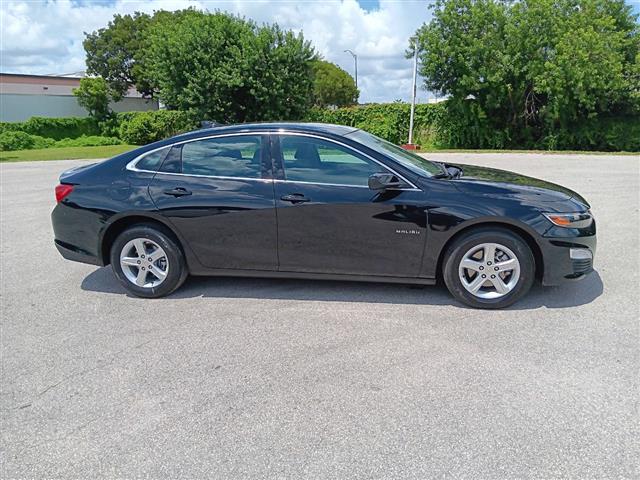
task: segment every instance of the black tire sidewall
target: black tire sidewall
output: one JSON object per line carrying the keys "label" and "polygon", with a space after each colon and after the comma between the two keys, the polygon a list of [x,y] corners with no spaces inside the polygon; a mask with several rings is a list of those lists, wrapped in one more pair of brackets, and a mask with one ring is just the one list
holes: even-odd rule
{"label": "black tire sidewall", "polygon": [[[448,250],[443,266],[443,276],[446,286],[454,297],[463,303],[476,308],[493,309],[504,308],[511,305],[520,299],[530,290],[535,278],[535,260],[529,246],[521,237],[507,230],[478,230],[462,236]],[[458,268],[463,256],[473,247],[483,243],[494,243],[501,244],[513,251],[520,264],[520,277],[514,289],[505,296],[495,299],[483,299],[476,297],[465,289],[459,277]]]}
{"label": "black tire sidewall", "polygon": [[[171,236],[157,228],[145,225],[139,225],[127,229],[118,236],[111,247],[110,256],[110,261],[115,275],[128,292],[140,297],[151,298],[158,298],[169,294],[179,287],[184,281],[186,277],[186,271],[184,257],[181,250]],[[120,253],[125,244],[136,238],[147,238],[155,242],[162,247],[166,254],[169,264],[169,272],[166,279],[157,287],[151,288],[138,287],[127,279],[120,265]]]}

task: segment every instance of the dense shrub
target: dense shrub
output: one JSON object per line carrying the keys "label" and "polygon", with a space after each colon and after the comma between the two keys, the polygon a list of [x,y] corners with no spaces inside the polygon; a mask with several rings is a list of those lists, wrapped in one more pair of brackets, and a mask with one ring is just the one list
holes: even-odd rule
{"label": "dense shrub", "polygon": [[35,135],[31,135],[27,133],[19,131],[9,131],[11,130],[0,133],[0,151],[8,151],[28,149],[46,148],[51,146],[55,143],[54,140]]}
{"label": "dense shrub", "polygon": [[34,143],[31,135],[23,132],[17,131],[6,131],[1,133],[0,134],[0,150],[4,151],[8,151],[25,149],[32,148]]}
{"label": "dense shrub", "polygon": [[[548,127],[541,138],[539,130],[525,128],[515,131],[497,128],[474,101],[455,103],[446,101],[436,104],[416,104],[414,124],[414,142],[425,148],[512,149],[623,151],[640,151],[640,116],[603,117],[581,121],[565,127]],[[314,108],[309,113],[306,120],[352,126],[363,129],[397,144],[407,143],[408,139],[410,104],[398,103],[388,104],[371,104],[331,110]]]}
{"label": "dense shrub", "polygon": [[18,131],[7,131],[0,133],[0,150],[7,151],[26,149],[32,148],[34,143],[32,136],[26,133]]}
{"label": "dense shrub", "polygon": [[[411,106],[407,103],[395,102],[397,103],[387,103],[371,104],[335,109],[312,108],[305,120],[312,122],[332,123],[359,128],[397,144],[407,143],[409,139],[409,118],[411,114]],[[414,135],[414,143],[418,143],[424,146],[438,146],[438,138],[441,129],[445,127],[444,116],[444,104],[416,104]]]}
{"label": "dense shrub", "polygon": [[[388,104],[370,104],[345,108],[331,109],[312,108],[307,116],[308,121],[346,125],[360,128],[397,144],[407,143],[408,137],[410,110],[410,104],[397,102]],[[418,104],[416,108],[414,133],[432,136],[435,134],[429,128],[438,128],[439,120],[442,116],[443,104]]]}
{"label": "dense shrub", "polygon": [[[437,104],[417,104],[415,115],[414,142],[424,148],[513,149],[626,151],[640,152],[640,116],[636,115],[602,117],[583,120],[567,126],[547,127],[541,138],[539,130],[522,129],[515,131],[498,129],[473,101],[454,104],[448,101]],[[0,150],[8,150],[70,146],[88,146],[111,145],[120,143],[145,144],[199,127],[184,112],[174,111],[121,112],[98,125],[90,119],[64,118],[33,118],[26,122],[16,123],[0,123]],[[408,142],[410,104],[397,102],[389,104],[371,104],[335,109],[312,108],[306,117],[306,121],[340,124],[363,129],[397,144]],[[62,130],[72,133],[60,137]],[[53,136],[47,139],[42,132]]]}
{"label": "dense shrub", "polygon": [[127,143],[140,145],[149,143],[169,137],[182,132],[194,129],[196,126],[186,113],[178,111],[158,110],[160,111],[132,112],[118,115],[119,127],[119,138]]}
{"label": "dense shrub", "polygon": [[34,117],[24,122],[0,122],[0,134],[4,134],[3,149],[26,149],[67,146],[95,146],[120,144],[124,142],[136,144],[145,144],[196,128],[198,127],[184,112],[174,111],[148,111],[144,112],[127,112],[119,113],[104,121],[98,122],[90,118],[75,118],[71,117],[55,118]]}
{"label": "dense shrub", "polygon": [[118,113],[112,115],[105,120],[99,122],[99,135],[106,137],[119,137],[119,128],[122,118],[123,113]]}
{"label": "dense shrub", "polygon": [[24,122],[4,122],[0,123],[0,132],[11,131],[19,131],[38,136],[59,140],[65,138],[76,138],[85,135],[100,135],[100,129],[98,123],[94,120],[90,118],[60,117],[62,118],[33,117]]}
{"label": "dense shrub", "polygon": [[48,148],[75,147],[88,146],[102,146],[123,144],[121,140],[115,137],[89,136],[82,136],[74,139],[68,138],[56,141],[52,139],[26,133],[19,131],[9,131],[0,132],[0,151],[7,151],[37,149]]}
{"label": "dense shrub", "polygon": [[95,136],[84,136],[84,135],[75,139],[67,138],[55,142],[55,147],[70,147],[93,146],[99,146],[118,145],[123,143],[120,139],[115,137]]}
{"label": "dense shrub", "polygon": [[551,125],[544,128],[526,127],[518,129],[499,128],[487,117],[475,103],[469,102],[464,106],[449,104],[443,117],[438,139],[439,145],[454,148],[487,149],[516,149],[561,150],[623,151],[640,152],[640,115],[626,115],[581,119],[567,125]]}
{"label": "dense shrub", "polygon": [[55,146],[55,140],[36,135],[31,135],[32,138],[34,142],[33,147],[33,149],[41,149],[48,148],[54,146]]}
{"label": "dense shrub", "polygon": [[541,142],[540,148],[563,150],[625,151],[634,152],[640,152],[640,116],[623,116],[619,117],[608,117],[586,120],[575,125],[570,128],[559,129],[548,134]]}

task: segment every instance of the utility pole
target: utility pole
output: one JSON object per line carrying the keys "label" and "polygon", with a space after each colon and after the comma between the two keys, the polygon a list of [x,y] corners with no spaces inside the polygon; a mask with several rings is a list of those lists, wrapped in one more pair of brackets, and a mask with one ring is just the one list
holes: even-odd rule
{"label": "utility pole", "polygon": [[413,59],[413,70],[412,93],[412,98],[410,114],[409,136],[408,141],[408,145],[413,145],[413,136],[414,120],[416,97],[417,69],[418,65],[418,51],[417,38],[414,38],[413,41],[414,54]]}
{"label": "utility pole", "polygon": [[347,52],[351,54],[354,59],[355,69],[355,80],[356,90],[358,87],[358,69],[357,54],[355,54],[352,50],[348,49],[347,49],[343,51],[346,53],[348,53]]}

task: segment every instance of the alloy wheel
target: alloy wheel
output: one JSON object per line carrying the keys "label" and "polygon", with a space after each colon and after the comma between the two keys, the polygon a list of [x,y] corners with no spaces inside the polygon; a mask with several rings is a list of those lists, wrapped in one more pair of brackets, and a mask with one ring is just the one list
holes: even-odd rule
{"label": "alloy wheel", "polygon": [[463,256],[458,269],[461,282],[464,288],[470,293],[478,298],[487,299],[501,298],[513,290],[519,281],[520,275],[520,263],[513,251],[503,245],[496,243],[482,243],[471,248]]}
{"label": "alloy wheel", "polygon": [[128,280],[139,287],[148,288],[158,287],[167,277],[169,270],[169,264],[167,256],[164,250],[155,242],[147,238],[136,238],[126,243],[122,249],[120,255],[120,265],[123,273]]}

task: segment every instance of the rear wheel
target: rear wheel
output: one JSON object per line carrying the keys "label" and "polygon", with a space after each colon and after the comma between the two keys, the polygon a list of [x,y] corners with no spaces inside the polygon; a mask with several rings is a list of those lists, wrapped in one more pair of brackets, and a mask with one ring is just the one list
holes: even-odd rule
{"label": "rear wheel", "polygon": [[491,309],[503,308],[511,305],[527,293],[533,284],[535,273],[535,261],[530,248],[519,236],[507,230],[495,229],[479,229],[462,236],[450,247],[443,263],[443,276],[448,289],[456,299],[472,307]]}
{"label": "rear wheel", "polygon": [[182,252],[173,237],[157,227],[149,225],[137,225],[126,230],[117,237],[111,248],[110,257],[112,267],[115,274],[118,279],[128,291],[137,296],[149,298],[161,297],[169,294],[179,287],[186,278],[187,272]]}

